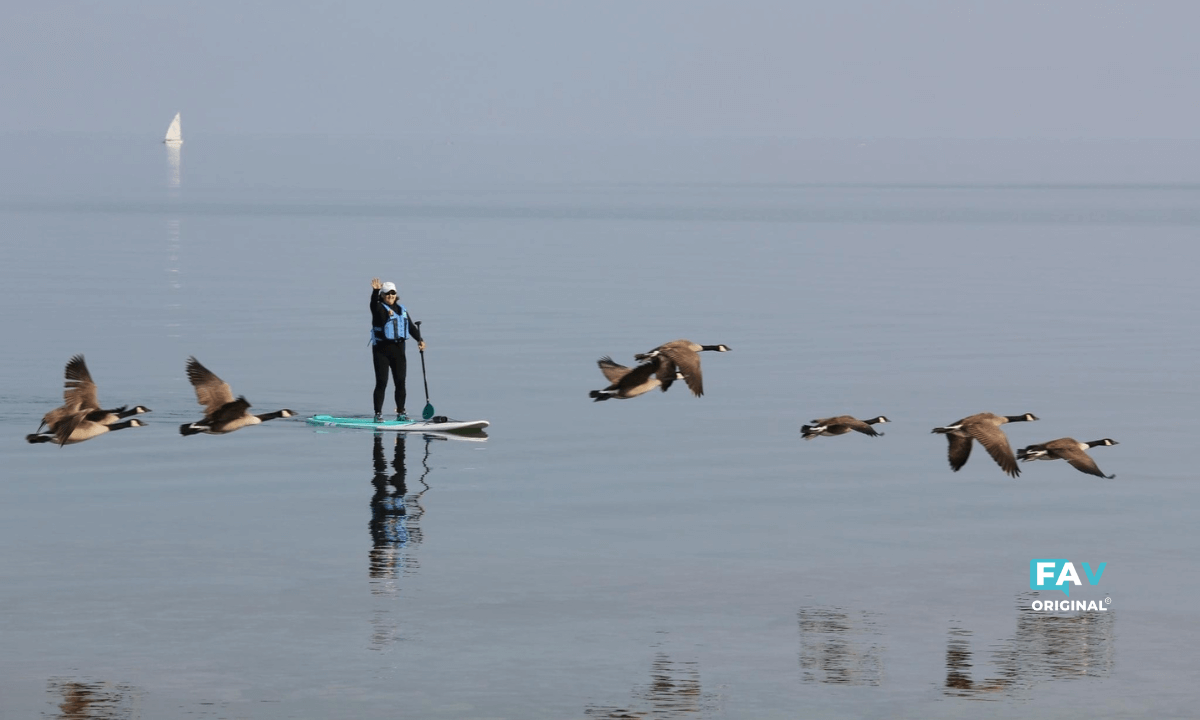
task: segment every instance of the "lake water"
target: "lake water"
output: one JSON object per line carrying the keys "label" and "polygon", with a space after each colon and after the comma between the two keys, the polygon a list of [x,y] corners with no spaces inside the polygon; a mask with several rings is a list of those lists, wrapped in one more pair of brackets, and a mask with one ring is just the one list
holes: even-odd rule
{"label": "lake water", "polygon": [[[8,135],[0,139],[1,336],[0,437],[0,718],[394,718],[1195,717],[1200,488],[1191,465],[1200,339],[1198,146],[1185,143],[882,143],[699,139],[666,144],[474,139],[193,137],[175,155],[149,137]],[[202,416],[183,368],[193,354],[263,412],[288,407],[302,414],[369,414],[371,385],[367,300],[372,276],[394,281],[425,336],[430,398],[440,415],[492,421],[485,440],[376,436],[279,420],[224,436],[179,437],[178,425]],[[1090,453],[1113,481],[1079,473],[1064,462],[1032,463],[1011,480],[979,448],[958,474],[947,467],[945,440],[929,430],[977,412],[1035,413],[1041,421],[1005,426],[1014,447],[1066,436],[1120,441]],[[61,397],[63,365],[84,352],[104,405],[146,404],[145,426],[64,448],[23,441]],[[586,393],[606,385],[594,363],[603,354],[630,365],[634,354],[679,337],[733,348],[703,355],[705,397],[693,398],[682,385],[627,401],[592,403]],[[1068,598],[1028,586],[1031,559],[1107,565],[1099,580],[1069,593],[1105,610],[1035,613],[1031,603]],[[801,423],[838,413],[889,417],[883,437],[799,438]],[[409,348],[409,411],[425,400],[416,348]]]}

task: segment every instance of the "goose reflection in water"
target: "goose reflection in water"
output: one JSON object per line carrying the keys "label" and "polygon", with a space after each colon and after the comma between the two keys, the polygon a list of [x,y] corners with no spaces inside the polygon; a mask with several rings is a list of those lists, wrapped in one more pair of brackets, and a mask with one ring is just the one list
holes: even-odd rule
{"label": "goose reflection in water", "polygon": [[952,629],[947,646],[945,695],[975,699],[999,699],[1042,682],[1107,677],[1113,668],[1115,614],[1111,611],[1057,615],[1031,610],[1030,603],[1038,594],[1032,593],[1018,597],[1017,627],[1014,635],[995,646],[991,654],[995,671],[976,677],[970,644],[971,632],[961,628]]}
{"label": "goose reflection in water", "polygon": [[629,707],[589,705],[584,712],[587,717],[606,720],[647,719],[662,719],[699,716],[703,714],[711,714],[715,707],[715,701],[710,695],[702,691],[698,663],[673,661],[667,653],[658,652],[651,667],[651,679],[648,685],[635,688],[631,695],[633,700]]}
{"label": "goose reflection in water", "polygon": [[882,634],[873,613],[833,607],[816,606],[800,608],[798,615],[801,647],[800,662],[803,681],[846,685],[879,686],[883,674],[881,657],[883,653]]}
{"label": "goose reflection in water", "polygon": [[944,689],[946,695],[979,699],[991,699],[990,695],[1003,692],[1013,687],[1020,676],[1009,663],[999,667],[996,676],[976,681],[973,677],[970,644],[971,632],[959,628],[951,629],[947,645],[946,665],[947,671]]}
{"label": "goose reflection in water", "polygon": [[61,696],[61,702],[57,704],[60,720],[122,720],[139,716],[137,708],[141,693],[132,686],[107,682],[90,682],[64,678],[53,678],[48,683],[50,693]]}

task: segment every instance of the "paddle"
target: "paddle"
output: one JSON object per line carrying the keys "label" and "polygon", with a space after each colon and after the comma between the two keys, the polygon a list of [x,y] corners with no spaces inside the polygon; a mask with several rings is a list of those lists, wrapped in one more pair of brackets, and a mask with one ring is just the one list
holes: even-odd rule
{"label": "paddle", "polygon": [[[425,392],[427,401],[422,413],[423,420],[428,420],[433,417],[435,410],[429,399],[429,395],[424,355],[424,351],[420,349],[420,353],[422,368],[422,373]],[[421,322],[416,320],[415,324],[419,330]]]}

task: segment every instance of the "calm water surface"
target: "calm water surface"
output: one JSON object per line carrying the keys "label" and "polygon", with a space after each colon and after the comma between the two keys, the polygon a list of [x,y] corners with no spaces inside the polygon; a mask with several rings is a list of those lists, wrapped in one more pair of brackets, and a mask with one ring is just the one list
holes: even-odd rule
{"label": "calm water surface", "polygon": [[[5,137],[0,142],[0,296],[6,351],[0,366],[0,454],[0,717],[662,718],[1195,716],[1198,491],[1190,457],[1197,387],[1200,179],[1114,162],[1100,181],[1089,174],[1110,147],[1089,145],[1086,161],[1023,174],[1010,153],[978,147],[979,168],[960,172],[962,146],[932,147],[950,169],[939,176],[910,149],[872,167],[855,142],[812,149],[822,166],[757,182],[737,147],[685,145],[666,151],[563,156],[561,147],[324,138],[266,144],[243,138],[190,139],[177,157],[143,137]],[[367,300],[371,276],[394,280],[426,336],[430,398],[441,414],[492,421],[486,440],[377,436],[280,420],[223,437],[179,437],[178,424],[201,417],[183,367],[193,354],[262,410],[362,415],[371,411]],[[1041,422],[1006,426],[1014,447],[1066,436],[1120,441],[1092,455],[1114,481],[1083,475],[1064,463],[1034,463],[1009,480],[980,449],[956,475],[931,428],[983,411],[1038,414]],[[620,361],[679,336],[734,349],[704,356],[705,397],[675,389],[625,402],[590,403],[602,354]],[[22,440],[60,399],[63,364],[84,352],[104,404],[144,403],[149,425],[62,449]],[[1100,581],[1069,596],[1108,604],[1106,612],[1036,613],[1028,579],[1034,557],[1108,564]],[[890,417],[884,437],[799,438],[800,423],[836,413]],[[409,352],[410,410],[424,401],[418,354]]]}

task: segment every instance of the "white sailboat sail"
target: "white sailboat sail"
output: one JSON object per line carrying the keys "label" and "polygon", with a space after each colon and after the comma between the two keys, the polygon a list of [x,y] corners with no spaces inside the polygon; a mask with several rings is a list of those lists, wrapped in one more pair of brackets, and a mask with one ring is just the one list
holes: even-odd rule
{"label": "white sailboat sail", "polygon": [[177,113],[171,123],[166,133],[164,142],[169,143],[182,143],[181,124],[180,113]]}

